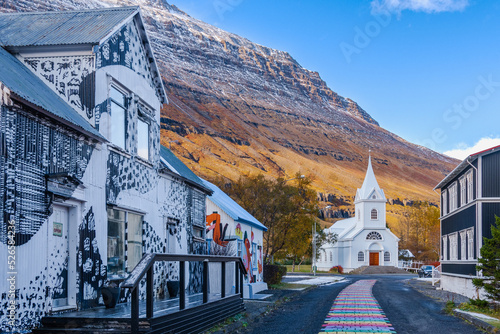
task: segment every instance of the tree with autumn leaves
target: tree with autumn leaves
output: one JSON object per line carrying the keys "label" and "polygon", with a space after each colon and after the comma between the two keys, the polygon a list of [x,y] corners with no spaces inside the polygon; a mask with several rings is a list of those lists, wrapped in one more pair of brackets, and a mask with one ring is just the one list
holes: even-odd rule
{"label": "tree with autumn leaves", "polygon": [[293,179],[286,180],[282,178],[274,179],[265,177],[261,174],[247,177],[242,177],[236,182],[229,184],[221,184],[221,180],[216,183],[223,187],[224,191],[258,220],[269,229],[264,234],[264,262],[269,263],[271,259],[281,259],[292,256],[295,260],[311,255],[311,245],[312,231],[318,212],[318,204],[316,191],[311,188],[311,179],[307,177],[302,177],[299,172]]}
{"label": "tree with autumn leaves", "polygon": [[399,249],[409,249],[415,255],[417,260],[422,261],[436,261],[439,259],[440,235],[439,209],[427,202],[415,202],[410,206],[406,206],[402,212],[402,216],[395,230],[396,235],[400,238],[399,245]]}

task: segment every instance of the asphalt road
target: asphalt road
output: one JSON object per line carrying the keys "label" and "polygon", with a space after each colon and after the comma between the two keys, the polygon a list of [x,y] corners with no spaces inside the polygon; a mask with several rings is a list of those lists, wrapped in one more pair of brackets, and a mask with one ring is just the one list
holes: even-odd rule
{"label": "asphalt road", "polygon": [[271,333],[275,334],[288,333],[311,333],[318,334],[333,303],[340,291],[350,284],[360,279],[377,279],[373,289],[373,294],[382,308],[397,334],[409,333],[442,334],[450,333],[454,334],[483,333],[460,319],[446,314],[442,309],[444,305],[414,290],[404,282],[410,277],[406,276],[385,275],[381,276],[367,275],[365,276],[347,276],[347,282],[317,287],[292,299],[281,306],[275,311],[256,320],[245,332],[259,334]]}

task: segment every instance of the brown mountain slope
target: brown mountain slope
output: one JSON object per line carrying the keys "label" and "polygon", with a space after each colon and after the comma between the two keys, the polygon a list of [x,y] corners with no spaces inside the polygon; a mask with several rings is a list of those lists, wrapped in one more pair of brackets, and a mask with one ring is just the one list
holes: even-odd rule
{"label": "brown mountain slope", "polygon": [[[373,166],[380,185],[385,191],[388,198],[437,201],[438,197],[431,189],[456,165],[457,161],[422,147],[410,143],[378,126],[377,122],[354,101],[340,96],[329,88],[317,73],[303,68],[288,53],[265,47],[197,20],[163,1],[145,0],[132,1],[126,0],[54,0],[50,2],[20,0],[0,2],[4,11],[17,10],[68,9],[140,4],[170,101],[162,111],[162,143],[168,146],[199,175],[209,179],[221,175],[233,180],[244,174],[264,173],[270,176],[292,177],[297,171],[312,176],[317,190],[351,202],[357,188],[361,186],[366,168],[368,151],[372,150]],[[335,201],[331,195],[328,201]]]}

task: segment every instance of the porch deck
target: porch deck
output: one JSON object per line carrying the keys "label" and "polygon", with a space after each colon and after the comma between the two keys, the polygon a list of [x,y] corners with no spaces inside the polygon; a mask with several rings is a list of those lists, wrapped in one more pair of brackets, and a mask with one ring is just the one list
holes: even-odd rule
{"label": "porch deck", "polygon": [[[179,298],[154,301],[154,315],[151,319],[146,317],[146,301],[140,301],[139,306],[139,312],[141,320],[139,326],[139,333],[189,333],[198,332],[208,328],[213,324],[228,317],[244,311],[244,304],[239,294],[232,294],[222,299],[219,294],[209,294],[208,302],[203,304],[203,294],[186,296],[186,309],[179,311]],[[36,333],[131,333],[131,303],[122,303],[113,308],[98,307],[80,311],[73,311],[47,316],[42,319],[42,328],[37,329],[32,332]]]}

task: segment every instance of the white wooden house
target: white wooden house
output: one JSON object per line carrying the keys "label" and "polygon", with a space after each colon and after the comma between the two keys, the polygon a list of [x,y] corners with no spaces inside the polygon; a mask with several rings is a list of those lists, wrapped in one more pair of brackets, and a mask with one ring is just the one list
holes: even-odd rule
{"label": "white wooden house", "polygon": [[[205,198],[212,191],[173,171],[162,161],[160,149],[160,108],[167,99],[138,7],[125,7],[82,11],[0,14],[0,212],[0,254],[4,260],[0,265],[0,331],[15,331],[28,330],[39,324],[41,317],[52,312],[93,307],[100,304],[100,290],[105,280],[120,280],[126,277],[145,253],[199,254],[204,252]],[[194,292],[199,291],[201,284],[200,267],[190,263],[187,290]],[[178,267],[170,264],[163,272],[164,278],[177,279]],[[11,254],[13,261],[8,265],[7,256]]]}

